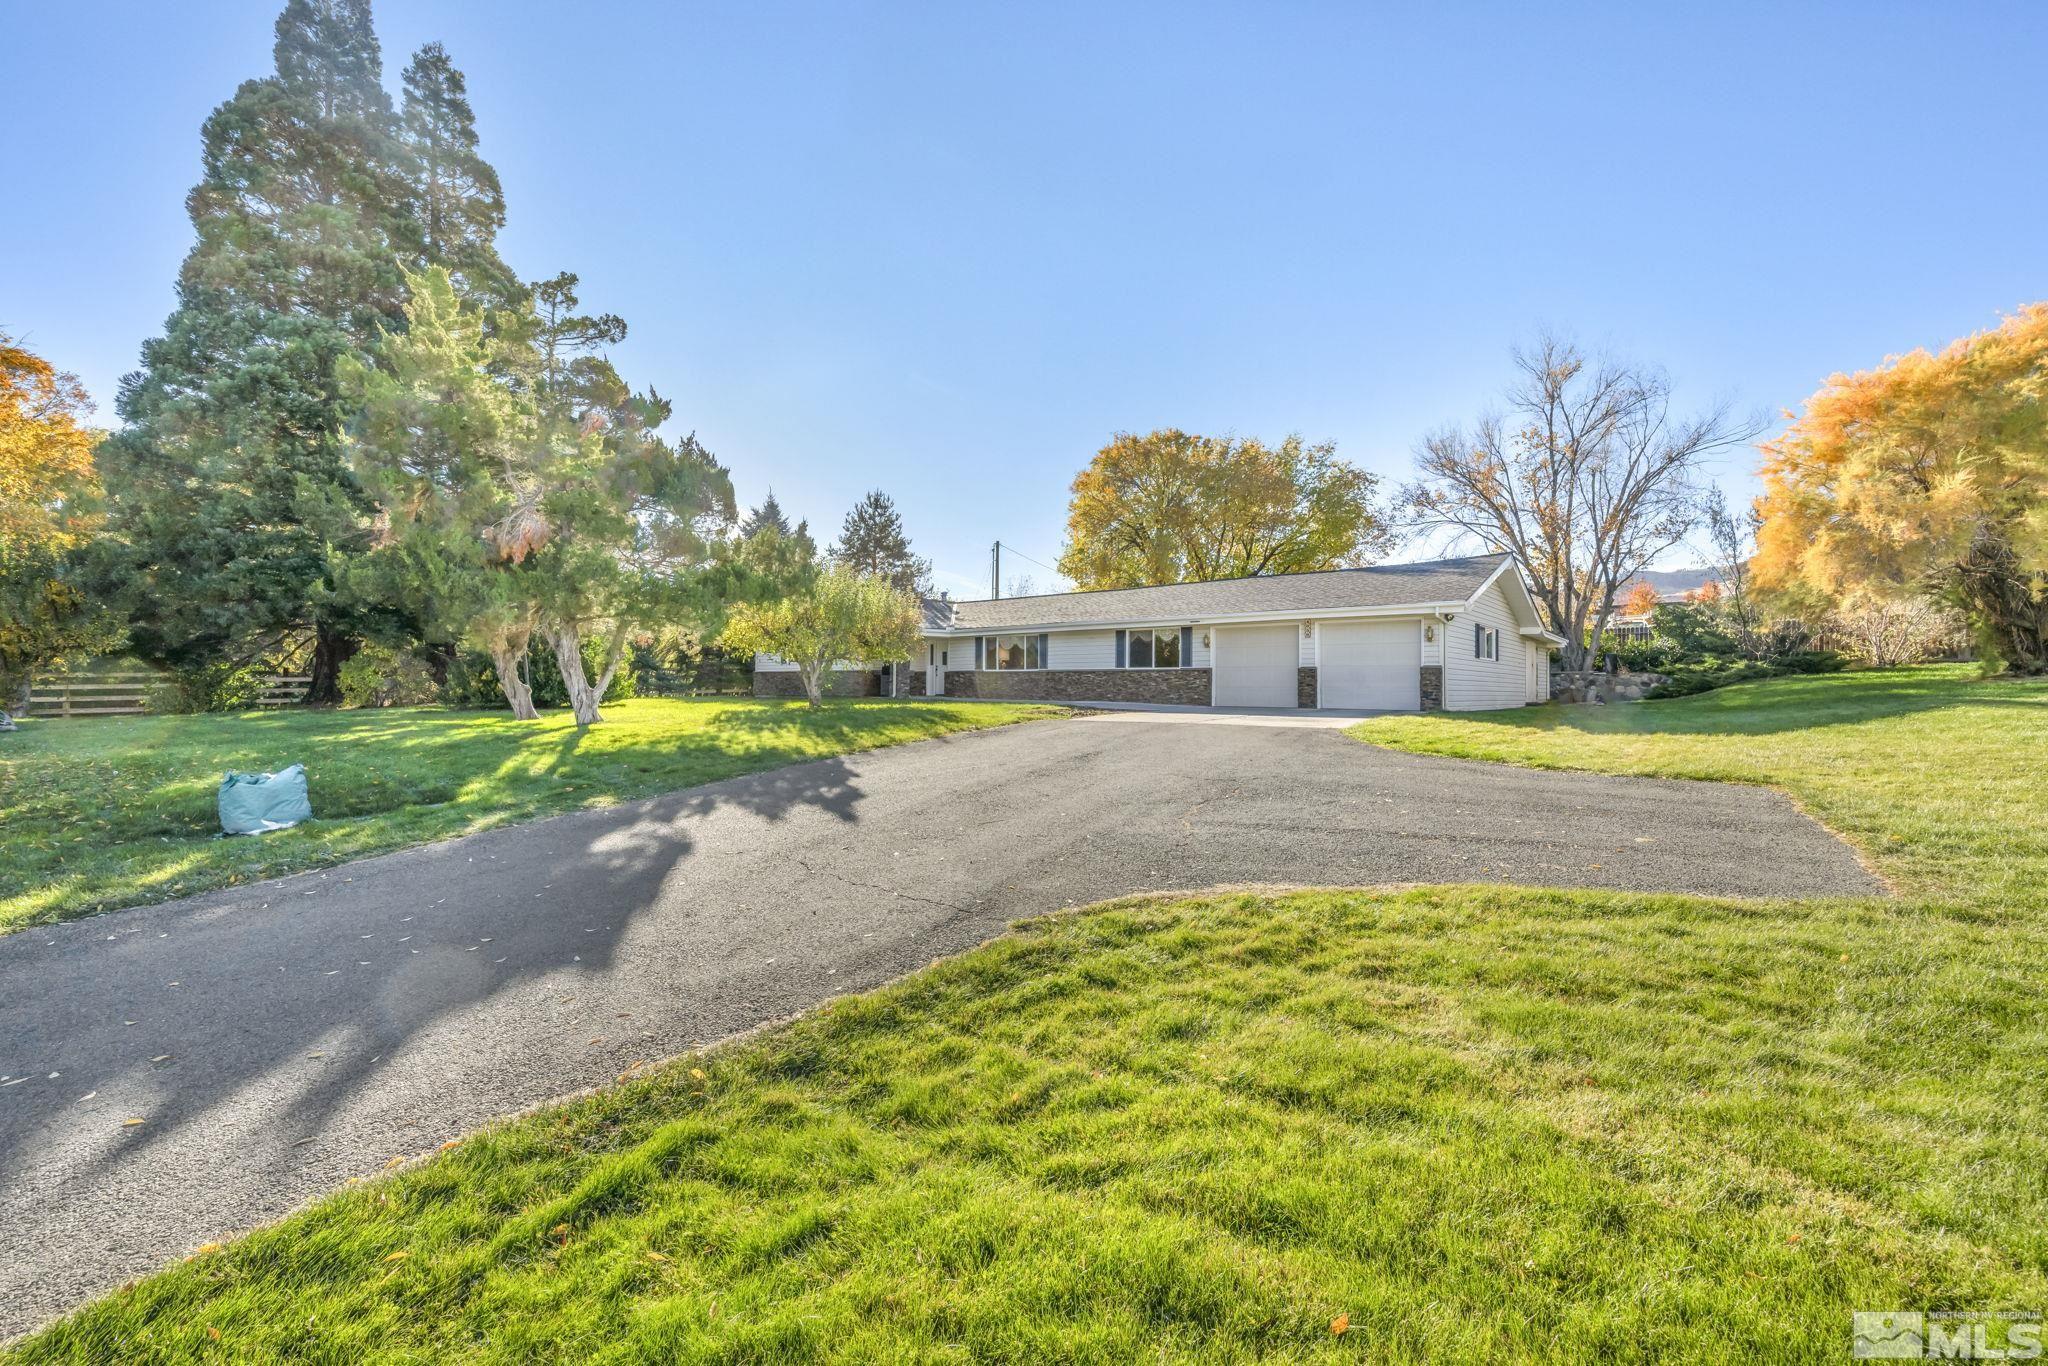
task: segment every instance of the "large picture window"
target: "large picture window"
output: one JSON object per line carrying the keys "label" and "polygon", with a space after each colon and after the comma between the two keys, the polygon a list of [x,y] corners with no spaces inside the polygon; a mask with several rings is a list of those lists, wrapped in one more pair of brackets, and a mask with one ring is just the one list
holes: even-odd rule
{"label": "large picture window", "polygon": [[1178,627],[1177,628],[1134,629],[1127,632],[1126,666],[1130,668],[1177,668],[1181,666],[1181,633]]}
{"label": "large picture window", "polygon": [[1036,634],[1022,635],[1005,635],[988,638],[994,644],[988,668],[999,670],[1041,669],[1046,666],[1042,657],[1041,637]]}

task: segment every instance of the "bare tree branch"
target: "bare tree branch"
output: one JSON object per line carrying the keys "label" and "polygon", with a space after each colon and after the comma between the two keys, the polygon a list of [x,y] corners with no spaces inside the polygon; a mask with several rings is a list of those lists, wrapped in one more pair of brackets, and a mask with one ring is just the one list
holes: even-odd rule
{"label": "bare tree branch", "polygon": [[1449,530],[1511,557],[1526,576],[1551,628],[1566,638],[1565,667],[1583,669],[1623,587],[1685,538],[1704,516],[1707,504],[1697,478],[1702,464],[1714,453],[1752,440],[1765,426],[1759,417],[1736,418],[1725,403],[1688,418],[1673,417],[1669,380],[1658,371],[1605,358],[1589,358],[1569,340],[1546,334],[1511,354],[1516,376],[1505,393],[1506,412],[1482,414],[1471,433],[1452,426],[1425,437],[1416,452],[1418,479],[1404,492],[1416,528]]}

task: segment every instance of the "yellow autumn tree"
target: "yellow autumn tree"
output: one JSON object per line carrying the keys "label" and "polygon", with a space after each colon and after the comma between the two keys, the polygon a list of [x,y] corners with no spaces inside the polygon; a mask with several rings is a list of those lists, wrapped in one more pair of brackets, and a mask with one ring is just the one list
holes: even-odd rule
{"label": "yellow autumn tree", "polygon": [[1058,568],[1082,590],[1310,571],[1368,563],[1391,544],[1387,518],[1375,501],[1377,477],[1337,458],[1333,443],[1307,444],[1295,435],[1271,446],[1255,439],[1205,437],[1165,428],[1143,435],[1119,433],[1072,482],[1067,543]]}
{"label": "yellow autumn tree", "polygon": [[0,331],[0,544],[16,551],[30,547],[61,551],[71,547],[85,531],[71,514],[79,497],[93,487],[92,454],[95,436],[81,421],[92,408],[75,376],[60,371]]}
{"label": "yellow autumn tree", "polygon": [[5,333],[0,333],[0,719],[27,687],[29,671],[69,652],[97,648],[109,642],[107,625],[71,579],[66,557],[92,534],[97,524],[92,456],[96,436],[82,421],[92,408],[75,376],[60,372]]}
{"label": "yellow autumn tree", "polygon": [[1833,376],[1782,436],[1766,444],[1755,575],[1763,588],[1843,605],[1938,594],[1967,612],[1984,646],[2017,673],[2048,673],[2048,302],[2023,308],[1997,328],[1958,340],[1938,353],[1916,350],[1869,371]]}

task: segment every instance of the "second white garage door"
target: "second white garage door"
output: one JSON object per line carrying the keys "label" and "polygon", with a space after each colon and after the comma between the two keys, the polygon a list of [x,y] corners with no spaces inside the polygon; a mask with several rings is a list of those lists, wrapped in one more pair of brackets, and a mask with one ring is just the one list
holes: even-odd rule
{"label": "second white garage door", "polygon": [[1420,710],[1420,643],[1417,622],[1405,621],[1323,623],[1320,627],[1319,656],[1320,705],[1329,709]]}
{"label": "second white garage door", "polygon": [[1212,659],[1214,674],[1214,704],[1222,706],[1294,708],[1297,704],[1297,672],[1299,656],[1295,625],[1216,628]]}

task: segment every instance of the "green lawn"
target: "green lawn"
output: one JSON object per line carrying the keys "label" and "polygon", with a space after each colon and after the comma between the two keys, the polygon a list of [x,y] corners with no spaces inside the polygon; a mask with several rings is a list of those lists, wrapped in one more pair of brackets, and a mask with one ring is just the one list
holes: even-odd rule
{"label": "green lawn", "polygon": [[[639,699],[606,705],[604,723],[579,734],[565,710],[522,724],[501,713],[411,709],[302,712],[25,722],[19,733],[0,737],[0,932],[280,874],[543,816],[708,782],[775,766],[1059,713],[1054,709],[984,703],[831,702],[814,713],[797,701]],[[317,821],[297,829],[254,838],[219,840],[214,796],[224,770],[270,770],[305,762]]]}
{"label": "green lawn", "polygon": [[105,1298],[23,1345],[23,1360],[775,1361],[1847,1359],[1851,1308],[2048,1307],[2048,1011],[2041,746],[2048,688],[1926,672],[1787,681],[1644,707],[1370,723],[1365,734],[1465,753],[1484,742],[1532,758],[1776,781],[1863,842],[1905,898],[1751,904],[1635,894],[1464,887],[1128,902],[1028,923],[1003,940],[776,1030],[636,1075],[597,1095],[517,1120]]}
{"label": "green lawn", "polygon": [[1600,707],[1554,705],[1501,712],[1375,718],[1351,730],[1362,740],[1417,752],[1508,762],[1527,766],[1767,784],[1788,792],[1812,815],[1854,843],[1903,894],[2037,924],[2048,911],[2048,682],[1981,681],[1971,665],[1772,679],[1677,700]]}

